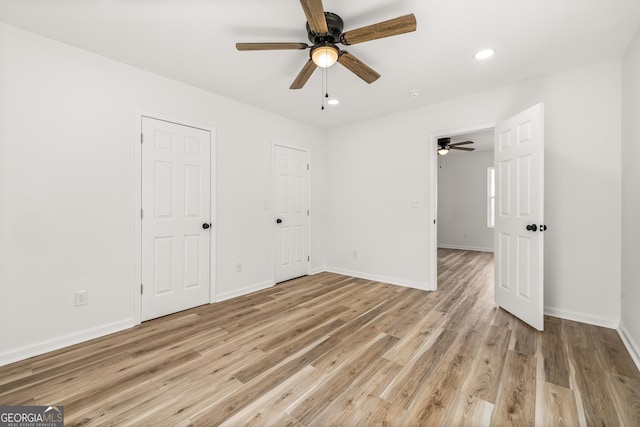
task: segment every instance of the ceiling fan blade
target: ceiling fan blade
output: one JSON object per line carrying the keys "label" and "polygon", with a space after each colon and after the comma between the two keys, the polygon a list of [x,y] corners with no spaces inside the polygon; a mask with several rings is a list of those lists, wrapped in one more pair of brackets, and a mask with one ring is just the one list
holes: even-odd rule
{"label": "ceiling fan blade", "polygon": [[448,148],[453,149],[467,151],[474,151],[475,149],[476,148],[460,147],[455,146],[451,146]]}
{"label": "ceiling fan blade", "polygon": [[376,71],[372,69],[364,63],[348,52],[342,51],[338,59],[338,62],[345,67],[369,84],[377,80],[381,76]]}
{"label": "ceiling fan blade", "polygon": [[301,50],[305,49],[309,47],[306,43],[288,42],[282,43],[275,42],[277,43],[236,43],[236,49],[239,51],[248,51],[271,50]]}
{"label": "ceiling fan blade", "polygon": [[465,141],[463,142],[459,142],[448,144],[451,146],[466,145],[475,143],[472,141]]}
{"label": "ceiling fan blade", "polygon": [[300,0],[303,9],[311,31],[316,34],[328,34],[328,28],[325,16],[324,8],[321,0]]}
{"label": "ceiling fan blade", "polygon": [[306,83],[317,67],[315,63],[311,60],[310,58],[306,64],[305,64],[300,72],[292,84],[291,83],[290,89],[301,89]]}
{"label": "ceiling fan blade", "polygon": [[414,14],[410,14],[397,18],[363,27],[343,33],[340,38],[341,44],[350,45],[401,34],[409,32],[415,31],[417,27],[417,23]]}

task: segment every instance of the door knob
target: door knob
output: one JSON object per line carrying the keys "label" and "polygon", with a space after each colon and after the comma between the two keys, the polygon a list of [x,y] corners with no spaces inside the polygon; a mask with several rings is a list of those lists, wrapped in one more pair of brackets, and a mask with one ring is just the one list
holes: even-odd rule
{"label": "door knob", "polygon": [[276,223],[278,224],[282,223],[282,219],[278,218],[277,220],[276,218]]}
{"label": "door knob", "polygon": [[536,232],[538,228],[536,224],[526,225],[526,230]]}
{"label": "door knob", "polygon": [[211,224],[207,223],[203,223],[202,226],[203,229],[207,229],[211,227]]}

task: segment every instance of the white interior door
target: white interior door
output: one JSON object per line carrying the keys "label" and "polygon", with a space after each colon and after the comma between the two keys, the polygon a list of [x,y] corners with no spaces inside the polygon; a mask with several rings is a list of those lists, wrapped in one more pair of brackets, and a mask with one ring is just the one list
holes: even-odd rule
{"label": "white interior door", "polygon": [[544,326],[543,313],[544,296],[543,275],[543,259],[544,241],[543,224],[544,176],[543,172],[544,142],[543,104],[538,104],[511,118],[499,123],[495,126],[495,136],[496,218],[494,235],[495,241],[495,300],[498,305],[537,329],[542,331]]}
{"label": "white interior door", "polygon": [[147,320],[208,303],[210,284],[210,160],[211,136],[209,131],[151,118],[142,117],[142,219],[141,223],[142,243],[142,304],[141,319]]}
{"label": "white interior door", "polygon": [[308,196],[309,158],[308,152],[276,145],[274,149],[274,207],[276,234],[276,240],[275,257],[276,261],[275,272],[275,281],[280,282],[308,274],[309,259],[308,254],[308,229],[309,225]]}

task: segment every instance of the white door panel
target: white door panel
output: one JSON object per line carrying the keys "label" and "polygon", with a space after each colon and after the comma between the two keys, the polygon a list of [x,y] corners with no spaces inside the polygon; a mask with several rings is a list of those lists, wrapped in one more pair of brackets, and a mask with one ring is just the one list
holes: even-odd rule
{"label": "white door panel", "polygon": [[308,152],[276,145],[274,149],[274,198],[275,202],[274,211],[277,231],[275,255],[276,260],[275,273],[275,281],[279,282],[308,274],[308,226],[309,221],[308,204]]}
{"label": "white door panel", "polygon": [[210,158],[211,136],[209,131],[150,118],[142,117],[143,142],[142,147],[142,282],[144,291],[142,297],[142,320],[150,319],[204,304],[209,303],[210,253],[210,229],[204,229],[203,224],[210,224]]}
{"label": "white door panel", "polygon": [[495,298],[497,304],[539,330],[543,330],[543,307],[544,299],[543,266],[544,234],[540,227],[544,223],[543,208],[544,194],[543,177],[544,143],[543,104],[538,104],[512,118],[499,123],[495,126],[495,150],[497,210],[495,228]]}

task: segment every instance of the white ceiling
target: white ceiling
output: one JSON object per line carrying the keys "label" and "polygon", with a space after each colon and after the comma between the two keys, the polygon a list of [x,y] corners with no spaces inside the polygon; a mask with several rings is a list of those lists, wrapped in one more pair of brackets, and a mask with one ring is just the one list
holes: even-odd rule
{"label": "white ceiling", "polygon": [[[323,1],[325,10],[339,14],[345,22],[345,31],[414,12],[418,23],[416,32],[350,46],[347,50],[381,74],[380,80],[368,85],[338,64],[328,70],[328,93],[342,102],[321,112],[322,90],[322,72],[317,70],[302,90],[287,89],[308,58],[308,51],[237,52],[235,42],[308,42],[305,27],[305,17],[299,1],[293,0],[0,0],[0,21],[35,32],[113,59],[324,129],[380,116],[495,87],[620,57],[640,22],[640,0],[328,0]],[[485,46],[495,48],[496,56],[484,62],[474,61],[473,54]],[[421,97],[409,98],[409,91],[421,90]]]}

